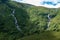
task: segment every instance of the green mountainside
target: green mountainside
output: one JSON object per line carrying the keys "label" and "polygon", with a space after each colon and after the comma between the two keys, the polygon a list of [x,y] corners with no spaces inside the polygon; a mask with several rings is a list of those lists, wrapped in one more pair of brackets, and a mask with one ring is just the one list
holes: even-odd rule
{"label": "green mountainside", "polygon": [[16,2],[8,0],[7,2],[7,0],[3,1],[5,0],[0,0],[0,40],[60,40],[60,8],[47,8],[40,6],[38,7],[33,5],[21,3]]}

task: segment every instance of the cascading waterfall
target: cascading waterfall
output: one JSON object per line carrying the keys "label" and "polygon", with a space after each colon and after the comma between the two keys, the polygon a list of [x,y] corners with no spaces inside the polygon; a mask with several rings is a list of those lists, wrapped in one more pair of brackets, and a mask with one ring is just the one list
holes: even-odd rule
{"label": "cascading waterfall", "polygon": [[23,33],[21,29],[20,29],[18,24],[17,19],[14,14],[15,14],[15,10],[14,8],[11,15],[13,16],[15,23],[17,30],[18,30],[22,33]]}
{"label": "cascading waterfall", "polygon": [[50,24],[50,20],[51,20],[49,13],[48,15],[48,23],[47,27],[49,28]]}

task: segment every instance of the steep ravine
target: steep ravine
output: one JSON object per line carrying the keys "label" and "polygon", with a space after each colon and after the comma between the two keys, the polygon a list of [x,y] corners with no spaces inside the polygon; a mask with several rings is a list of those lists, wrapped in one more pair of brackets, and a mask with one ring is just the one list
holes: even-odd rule
{"label": "steep ravine", "polygon": [[17,19],[14,14],[15,14],[15,10],[14,8],[11,14],[14,19],[14,20],[17,30],[21,32],[22,33],[23,33],[21,29],[19,27]]}

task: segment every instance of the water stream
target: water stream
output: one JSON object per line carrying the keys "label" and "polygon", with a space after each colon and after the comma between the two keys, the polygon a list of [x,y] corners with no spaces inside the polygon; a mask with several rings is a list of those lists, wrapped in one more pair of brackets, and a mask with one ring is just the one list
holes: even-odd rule
{"label": "water stream", "polygon": [[14,14],[15,14],[15,9],[13,9],[12,14],[11,14],[14,19],[17,30],[21,32],[22,33],[23,33],[21,29],[19,27],[17,19]]}
{"label": "water stream", "polygon": [[47,27],[49,28],[50,24],[50,20],[51,20],[49,13],[48,15],[48,23]]}

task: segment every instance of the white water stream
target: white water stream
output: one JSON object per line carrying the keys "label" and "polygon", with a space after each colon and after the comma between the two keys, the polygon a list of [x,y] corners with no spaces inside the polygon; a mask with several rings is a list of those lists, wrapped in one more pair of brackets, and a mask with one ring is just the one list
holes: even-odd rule
{"label": "white water stream", "polygon": [[14,14],[15,14],[15,10],[14,8],[11,15],[13,16],[15,23],[17,30],[18,30],[22,33],[23,33],[21,29],[19,27],[17,19]]}
{"label": "white water stream", "polygon": [[49,29],[50,24],[50,20],[51,20],[49,13],[48,16],[48,25],[47,25]]}

